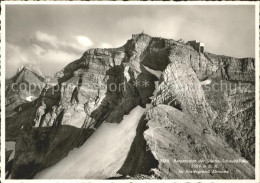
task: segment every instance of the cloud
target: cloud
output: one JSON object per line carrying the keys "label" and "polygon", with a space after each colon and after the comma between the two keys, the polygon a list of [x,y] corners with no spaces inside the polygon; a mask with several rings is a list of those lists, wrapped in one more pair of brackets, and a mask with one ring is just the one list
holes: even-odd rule
{"label": "cloud", "polygon": [[112,45],[108,43],[104,42],[103,42],[99,44],[98,48],[112,48]]}
{"label": "cloud", "polygon": [[46,51],[45,49],[44,49],[40,46],[36,44],[32,44],[31,46],[33,50],[36,55],[42,55],[47,52]]}
{"label": "cloud", "polygon": [[36,31],[35,33],[28,42],[13,43],[9,42],[6,43],[6,59],[7,63],[6,66],[8,71],[6,74],[8,78],[14,75],[19,67],[26,64],[33,64],[37,65],[41,67],[42,72],[48,75],[52,75],[64,67],[71,62],[77,59],[88,49],[94,44],[88,37],[80,35],[72,36],[62,39],[54,35],[39,31]]}
{"label": "cloud", "polygon": [[50,49],[50,47],[53,49],[57,49],[62,50],[66,52],[74,52],[81,53],[87,49],[89,49],[93,44],[92,40],[89,38],[85,36],[81,35],[77,35],[68,37],[65,39],[58,38],[57,36],[51,35],[44,32],[38,31],[37,31],[32,39],[32,42],[36,45],[40,46],[41,48]]}
{"label": "cloud", "polygon": [[80,43],[82,46],[89,47],[93,45],[93,43],[88,37],[84,36],[81,36],[79,35],[75,37],[79,44]]}
{"label": "cloud", "polygon": [[17,44],[7,42],[6,45],[6,74],[7,78],[14,76],[20,66],[28,64],[32,64],[40,66],[40,70],[46,75],[52,75],[63,68],[64,67],[71,62],[79,58],[81,54],[77,54],[63,51],[64,50],[52,49],[45,49],[38,45],[34,43],[26,46],[16,45]]}
{"label": "cloud", "polygon": [[68,53],[62,51],[52,50],[48,50],[48,51],[43,54],[45,55],[38,55],[37,58],[43,63],[49,62],[53,64],[51,65],[55,65],[57,63],[68,63],[73,61],[78,58],[79,58],[79,55]]}
{"label": "cloud", "polygon": [[6,45],[6,74],[7,78],[11,77],[12,76],[16,73],[18,68],[23,65],[30,64],[36,64],[36,62],[34,59],[30,59],[29,53],[25,51],[19,46],[12,43],[7,42]]}
{"label": "cloud", "polygon": [[[22,51],[20,47],[14,44],[10,43],[7,42],[6,45],[6,60],[7,58],[8,62],[13,63],[21,62],[22,63],[28,62],[28,58],[27,57]],[[19,56],[20,59],[16,59],[16,56]]]}
{"label": "cloud", "polygon": [[56,48],[58,48],[58,44],[59,44],[58,40],[56,36],[49,35],[45,33],[38,31],[35,33],[35,37],[38,41],[47,43],[51,45]]}
{"label": "cloud", "polygon": [[[64,38],[45,32],[40,31],[36,31],[28,41],[16,42],[7,42],[6,48],[7,52],[7,62],[8,78],[14,75],[19,67],[26,64],[33,64],[38,65],[43,73],[47,75],[52,75],[64,67],[71,62],[81,57],[84,51],[85,51],[94,45],[92,40],[86,36],[82,35],[78,35],[68,36]],[[113,46],[106,42],[101,42],[95,47],[104,48],[110,48]]]}

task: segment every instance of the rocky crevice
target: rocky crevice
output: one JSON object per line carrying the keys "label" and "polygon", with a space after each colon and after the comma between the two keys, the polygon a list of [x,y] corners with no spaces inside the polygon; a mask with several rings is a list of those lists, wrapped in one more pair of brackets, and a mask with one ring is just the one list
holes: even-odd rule
{"label": "rocky crevice", "polygon": [[159,162],[154,158],[154,156],[148,146],[147,142],[144,137],[144,132],[147,128],[146,124],[147,124],[148,120],[147,120],[144,115],[140,120],[137,128],[136,135],[131,145],[130,150],[126,159],[124,163],[120,169],[119,168],[118,173],[124,176],[134,176],[140,174],[149,175],[153,174],[152,173],[151,169],[155,168],[159,168],[158,167]]}

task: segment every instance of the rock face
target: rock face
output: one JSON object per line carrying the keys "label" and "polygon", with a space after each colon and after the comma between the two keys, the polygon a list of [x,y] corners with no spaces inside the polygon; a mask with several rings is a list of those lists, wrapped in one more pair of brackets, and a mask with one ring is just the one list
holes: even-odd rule
{"label": "rock face", "polygon": [[[153,107],[147,110],[141,118],[137,127],[135,137],[131,144],[127,157],[118,172],[121,176],[160,178],[254,178],[255,138],[255,72],[254,58],[239,59],[211,54],[206,52],[200,53],[188,44],[172,40],[154,37],[144,34],[135,34],[123,47],[111,49],[91,49],[85,52],[81,58],[69,64],[55,75],[56,84],[47,84],[39,93],[34,95],[38,98],[29,103],[17,105],[20,110],[7,117],[7,140],[16,141],[15,154],[11,177],[15,179],[26,178],[32,178],[38,172],[56,163],[66,156],[73,148],[81,146],[95,131],[103,122],[112,123],[120,123],[127,114],[138,105],[144,107],[151,102]],[[181,159],[198,161],[204,159],[222,160],[224,156],[228,160],[239,159],[244,163],[235,163],[225,162],[221,164],[209,162],[207,164],[215,167],[215,171],[225,171],[229,173],[215,173],[211,168],[209,173],[179,173],[190,169],[191,163],[184,163],[177,161]],[[41,118],[39,127],[34,127],[37,110],[43,102],[47,105]],[[29,68],[24,68],[11,80],[16,83],[18,78],[27,78],[23,72]],[[37,72],[29,72],[35,76]],[[26,80],[28,83],[36,81]],[[7,86],[6,93],[10,93]],[[37,78],[43,78],[40,74]]]}
{"label": "rock face", "polygon": [[[42,91],[46,84],[45,77],[41,75],[40,71],[38,72],[34,71],[33,66],[23,66],[19,68],[17,74],[9,80],[6,80],[6,122],[6,126],[7,140],[12,140],[18,135],[19,131],[23,124],[21,123],[14,123],[8,121],[13,121],[13,119],[23,117],[25,122],[29,119],[26,113],[21,113],[21,111],[25,110],[29,104],[29,102],[34,100],[40,96]],[[27,100],[30,98],[30,101]]]}
{"label": "rock face", "polygon": [[[183,112],[168,105],[160,104],[145,112],[137,130],[137,134],[132,144],[129,155],[124,164],[118,172],[123,175],[128,175],[133,176],[140,174],[151,175],[158,178],[167,179],[190,179],[201,178],[214,179],[223,178],[230,179],[236,177],[239,179],[248,178],[254,178],[254,169],[250,163],[244,159],[244,163],[220,163],[216,162],[196,163],[202,166],[204,163],[208,168],[193,168],[191,164],[196,164],[194,161],[207,160],[218,160],[222,161],[222,157],[228,160],[234,160],[241,159],[241,156],[238,154],[211,130],[205,130],[204,126],[188,116]],[[213,170],[225,170],[229,173],[214,173]],[[204,170],[206,172],[201,174],[192,172],[190,172],[195,170],[200,171]],[[158,169],[157,172],[153,172],[154,167]],[[185,161],[190,161],[194,163],[188,163]]]}
{"label": "rock face", "polygon": [[41,73],[41,72],[37,70],[32,65],[28,65],[26,66],[21,66],[18,70],[16,75],[10,79],[6,80],[6,107],[7,115],[12,115],[14,109],[18,106],[22,104],[27,102],[26,99],[27,97],[34,98],[32,99],[38,98],[41,92],[42,88],[44,88],[45,84],[45,78]]}

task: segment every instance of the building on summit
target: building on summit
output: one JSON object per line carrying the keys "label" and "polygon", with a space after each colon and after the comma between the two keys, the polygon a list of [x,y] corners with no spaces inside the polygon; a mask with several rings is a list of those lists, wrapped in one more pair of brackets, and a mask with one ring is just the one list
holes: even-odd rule
{"label": "building on summit", "polygon": [[205,46],[204,43],[202,43],[196,40],[191,40],[193,41],[188,41],[187,44],[188,44],[194,48],[196,50],[201,53],[204,53]]}

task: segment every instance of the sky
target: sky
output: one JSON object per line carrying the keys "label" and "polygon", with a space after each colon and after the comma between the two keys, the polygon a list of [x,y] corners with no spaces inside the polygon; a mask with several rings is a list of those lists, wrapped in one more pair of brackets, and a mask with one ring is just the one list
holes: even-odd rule
{"label": "sky", "polygon": [[244,5],[215,6],[211,5],[203,6],[193,6],[170,5],[166,6],[154,5],[60,5],[6,5],[6,77],[8,78],[14,75],[19,67],[26,64],[33,64],[39,66],[44,75],[52,76],[71,62],[81,57],[84,52],[91,48],[104,48],[119,47],[125,44],[127,40],[131,39],[132,34],[144,32],[152,36],[174,39],[176,40],[183,39],[184,41],[195,40],[205,43],[205,51],[213,53],[241,58],[246,57],[255,57],[255,21],[254,6]]}

